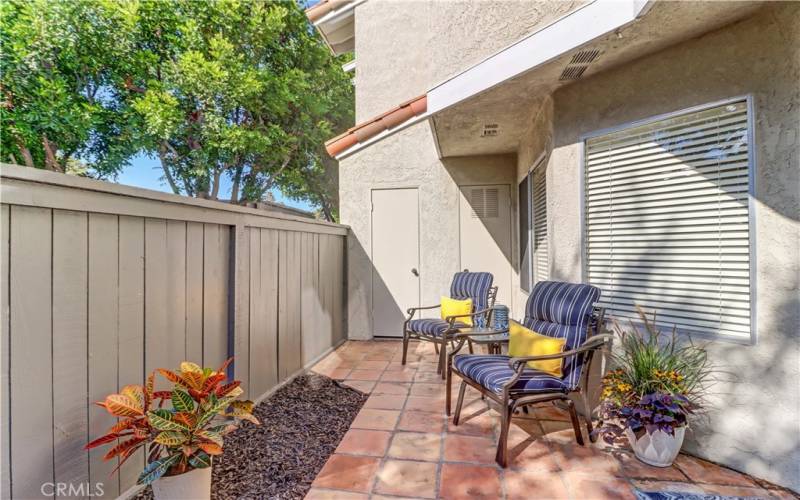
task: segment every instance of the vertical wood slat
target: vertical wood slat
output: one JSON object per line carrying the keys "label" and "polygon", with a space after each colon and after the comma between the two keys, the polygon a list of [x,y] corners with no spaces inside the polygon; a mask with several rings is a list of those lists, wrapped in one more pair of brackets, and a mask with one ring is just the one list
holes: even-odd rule
{"label": "vertical wood slat", "polygon": [[332,340],[331,344],[337,343],[344,339],[344,310],[345,302],[344,295],[346,292],[346,286],[344,278],[344,239],[339,236],[331,236],[334,244],[333,281],[333,325]]}
{"label": "vertical wood slat", "polygon": [[[144,219],[136,217],[120,216],[119,221],[119,334],[118,353],[119,359],[118,384],[120,388],[126,385],[144,383],[144,354],[145,256],[145,236]],[[123,464],[119,472],[121,493],[134,486],[139,475],[145,464],[144,450],[140,449]]]}
{"label": "vertical wood slat", "polygon": [[[88,304],[89,317],[88,321],[89,361],[89,402],[102,401],[108,395],[117,391],[118,362],[117,358],[118,340],[118,224],[118,216],[92,213],[89,217]],[[106,453],[106,449],[94,449],[89,452],[90,459],[89,468],[91,484],[104,483],[104,498],[116,498],[119,494],[119,480],[117,476],[109,477],[116,465],[117,461],[105,461],[101,458]],[[100,408],[92,406],[89,411],[89,435],[93,438],[100,436],[116,422],[115,418]]]}
{"label": "vertical wood slat", "polygon": [[321,334],[319,328],[320,319],[321,298],[319,284],[319,270],[318,239],[316,234],[308,233],[303,233],[302,262],[302,284],[303,288],[302,303],[302,362],[304,366],[316,358],[330,345],[328,340]]}
{"label": "vertical wood slat", "polygon": [[278,231],[265,229],[253,228],[251,235],[251,276],[250,371],[252,388],[251,397],[257,399],[277,384],[278,380],[278,271],[278,260],[279,244]]}
{"label": "vertical wood slat", "polygon": [[202,365],[203,347],[203,246],[204,242],[203,225],[199,223],[189,222],[186,228],[186,330],[185,334],[186,344],[186,359],[196,363]]}
{"label": "vertical wood slat", "polygon": [[235,228],[235,240],[233,260],[235,276],[234,285],[231,295],[234,300],[234,350],[232,354],[235,358],[234,363],[234,378],[242,381],[243,397],[250,398],[250,362],[249,353],[250,341],[249,322],[250,282],[250,229],[238,224]]}
{"label": "vertical wood slat", "polygon": [[278,357],[279,376],[281,380],[290,376],[302,367],[301,359],[300,302],[300,272],[299,233],[295,232],[281,231],[280,236],[279,265],[279,310]]}
{"label": "vertical wood slat", "polygon": [[82,448],[88,438],[87,377],[87,341],[88,215],[83,212],[53,210],[52,282],[53,312],[53,406],[54,472],[55,482],[79,484],[89,482],[89,454]]}
{"label": "vertical wood slat", "polygon": [[320,334],[327,339],[331,339],[333,334],[332,329],[332,313],[331,309],[332,283],[332,276],[330,252],[330,242],[331,238],[327,235],[320,235],[319,251],[320,259],[320,277],[321,313]]}
{"label": "vertical wood slat", "polygon": [[11,428],[10,442],[11,464],[11,495],[17,498],[41,497],[40,484],[53,480],[52,388],[51,247],[51,209],[12,206],[10,217],[10,352],[12,356],[10,368]]}
{"label": "vertical wood slat", "polygon": [[167,356],[165,368],[176,370],[182,361],[186,360],[186,226],[185,222],[171,220],[166,222],[166,301],[164,305],[167,311],[165,336],[167,340]]}
{"label": "vertical wood slat", "polygon": [[227,226],[221,226],[214,224],[204,224],[204,290],[203,311],[204,315],[203,362],[205,366],[216,368],[224,362],[228,354],[227,332],[228,328],[227,309],[228,302],[229,242],[229,231]]}
{"label": "vertical wood slat", "polygon": [[[169,368],[170,353],[175,350],[175,343],[170,341],[167,331],[168,311],[166,306],[168,293],[167,284],[167,226],[165,220],[157,219],[147,219],[144,221],[145,239],[145,369],[146,375],[158,368]],[[167,390],[172,386],[162,377],[156,377],[156,390]]]}
{"label": "vertical wood slat", "polygon": [[0,405],[0,443],[3,443],[0,447],[0,498],[11,498],[10,436],[10,359],[9,288],[10,224],[10,207],[3,203],[0,207],[0,340]]}

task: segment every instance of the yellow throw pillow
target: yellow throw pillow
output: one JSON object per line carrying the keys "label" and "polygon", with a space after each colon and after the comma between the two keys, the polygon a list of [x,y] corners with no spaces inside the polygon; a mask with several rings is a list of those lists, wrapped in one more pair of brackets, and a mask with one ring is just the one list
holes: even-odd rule
{"label": "yellow throw pillow", "polygon": [[[508,352],[510,357],[521,357],[536,356],[556,354],[563,352],[566,343],[566,339],[549,337],[535,332],[514,321],[509,321],[509,345]],[[562,377],[562,359],[529,361],[527,366],[557,377]]]}
{"label": "yellow throw pillow", "polygon": [[[444,296],[441,296],[441,318],[445,319],[449,316],[453,316],[472,313],[472,305],[473,307],[472,299],[460,300]],[[472,318],[467,316],[467,317],[458,318],[455,320],[466,324],[472,326]]]}

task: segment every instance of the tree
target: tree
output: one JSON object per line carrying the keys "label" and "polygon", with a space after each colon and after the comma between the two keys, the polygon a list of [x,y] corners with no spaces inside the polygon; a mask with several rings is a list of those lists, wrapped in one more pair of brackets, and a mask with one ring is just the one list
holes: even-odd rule
{"label": "tree", "polygon": [[[174,191],[217,200],[222,176],[228,176],[232,184],[231,202],[239,203],[258,200],[274,187],[284,188],[290,196],[305,198],[322,204],[331,202],[330,185],[321,183],[322,144],[332,133],[332,123],[351,121],[352,87],[339,62],[323,46],[298,6],[290,2],[241,2],[233,0],[210,2],[175,0],[171,2],[144,2],[139,6],[136,39],[139,69],[129,84],[126,99],[144,122],[144,140],[150,150],[157,151],[167,180]],[[308,194],[324,187],[328,191],[317,197]],[[324,211],[331,219],[335,212],[329,208]]]}
{"label": "tree", "polygon": [[118,78],[117,63],[126,54],[124,19],[113,4],[105,1],[85,1],[11,0],[0,2],[0,71],[2,75],[0,103],[0,144],[3,160],[63,172],[86,161],[101,175],[116,172],[136,150],[131,131],[132,119],[120,108],[113,82]]}
{"label": "tree", "polygon": [[166,182],[175,193],[218,200],[222,181],[226,176],[232,185],[231,203],[261,200],[276,187],[290,196],[317,204],[328,219],[336,217],[335,165],[325,155],[322,144],[335,130],[352,124],[353,89],[338,60],[330,55],[296,3],[290,1],[242,0],[74,0],[4,1],[0,37],[2,44],[2,143],[4,159],[61,171],[73,164],[88,166],[95,175],[115,175],[138,150],[158,156]]}

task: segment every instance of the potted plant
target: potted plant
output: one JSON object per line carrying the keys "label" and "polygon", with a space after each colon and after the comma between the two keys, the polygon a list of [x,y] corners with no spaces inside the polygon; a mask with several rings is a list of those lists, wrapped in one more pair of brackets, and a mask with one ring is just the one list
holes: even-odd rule
{"label": "potted plant", "polygon": [[[212,457],[223,452],[223,437],[237,427],[237,420],[246,420],[258,425],[258,421],[252,414],[253,402],[236,400],[243,392],[238,381],[227,382],[225,371],[232,358],[215,371],[189,362],[182,362],[178,373],[165,369],[158,369],[149,375],[145,385],[130,385],[123,387],[119,394],[110,394],[104,401],[95,403],[120,419],[103,436],[87,444],[86,449],[108,444],[112,446],[103,458],[107,460],[119,457],[119,464],[115,471],[139,448],[147,446],[146,465],[138,479],[138,484],[152,484],[154,495],[157,499],[210,498]],[[173,384],[172,391],[154,391],[156,372]],[[163,408],[168,400],[172,408]]]}
{"label": "potted plant", "polygon": [[689,337],[678,338],[674,326],[670,337],[665,338],[656,326],[656,314],[649,318],[639,308],[639,314],[643,321],[644,332],[631,320],[631,331],[625,331],[615,321],[615,330],[621,339],[620,346],[611,356],[616,368],[603,377],[601,411],[602,425],[596,430],[610,445],[625,435],[638,459],[650,465],[664,467],[671,465],[681,448],[689,416],[702,409],[704,392],[711,372],[705,348],[693,343]]}

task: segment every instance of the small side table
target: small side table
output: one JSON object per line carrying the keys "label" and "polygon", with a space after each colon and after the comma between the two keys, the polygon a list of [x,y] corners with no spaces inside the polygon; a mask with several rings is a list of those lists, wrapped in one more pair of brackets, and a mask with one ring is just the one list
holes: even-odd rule
{"label": "small side table", "polygon": [[[508,328],[501,329],[486,327],[474,327],[460,330],[458,336],[462,338],[466,337],[467,341],[479,345],[486,345],[490,354],[502,354],[502,344],[508,344],[509,340]],[[453,350],[453,354],[460,350],[461,344]]]}

